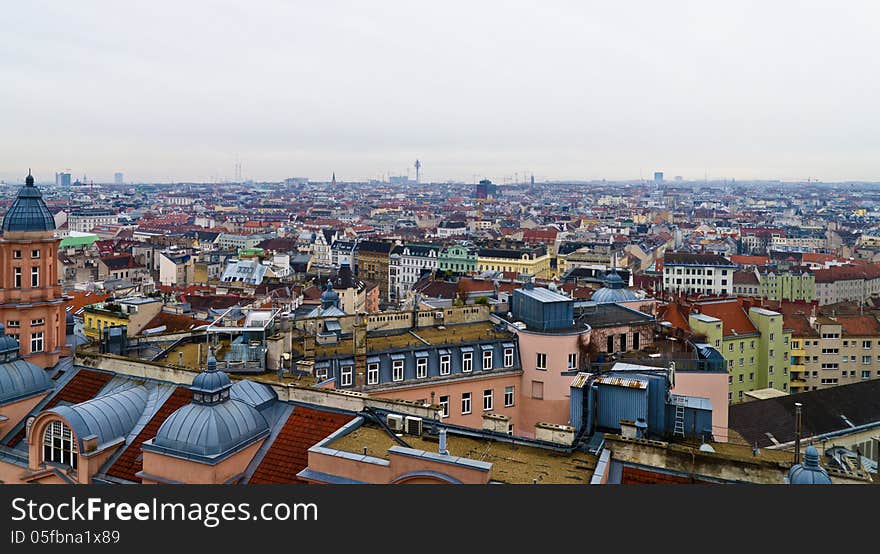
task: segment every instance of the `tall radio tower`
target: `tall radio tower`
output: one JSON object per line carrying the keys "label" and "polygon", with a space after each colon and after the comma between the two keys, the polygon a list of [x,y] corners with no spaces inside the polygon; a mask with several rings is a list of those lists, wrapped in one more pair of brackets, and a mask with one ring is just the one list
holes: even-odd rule
{"label": "tall radio tower", "polygon": [[421,164],[419,160],[417,159],[414,164],[414,165],[416,172],[416,183],[419,184],[420,182],[420,172]]}

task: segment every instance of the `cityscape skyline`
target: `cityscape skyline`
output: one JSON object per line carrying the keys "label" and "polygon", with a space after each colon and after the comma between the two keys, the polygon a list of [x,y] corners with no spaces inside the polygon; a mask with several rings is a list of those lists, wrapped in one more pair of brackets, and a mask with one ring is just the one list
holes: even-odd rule
{"label": "cityscape skyline", "polygon": [[[538,7],[522,4],[468,6],[453,3],[430,9],[399,3],[380,11],[367,6],[335,2],[320,6],[264,2],[243,8],[232,3],[157,3],[129,9],[88,2],[54,7],[20,4],[10,7],[0,26],[6,37],[0,68],[18,83],[0,91],[4,157],[0,179],[18,178],[22,160],[45,176],[69,167],[82,167],[106,182],[122,169],[134,181],[211,181],[233,176],[235,163],[242,160],[244,175],[257,181],[335,173],[345,180],[367,180],[384,173],[403,174],[419,158],[424,181],[472,181],[475,172],[500,183],[502,176],[526,170],[545,180],[628,179],[660,169],[698,181],[705,175],[741,179],[880,180],[877,156],[880,121],[869,93],[880,85],[876,72],[865,71],[878,40],[869,27],[879,7],[862,1],[830,13],[817,3],[740,3],[736,9],[685,2],[616,5],[555,3]],[[193,25],[208,9],[212,12],[212,25]]]}

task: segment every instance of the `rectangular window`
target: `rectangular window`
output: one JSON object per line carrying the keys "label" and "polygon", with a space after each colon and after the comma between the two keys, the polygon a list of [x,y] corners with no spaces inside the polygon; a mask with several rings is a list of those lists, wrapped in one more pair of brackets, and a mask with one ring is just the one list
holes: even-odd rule
{"label": "rectangular window", "polygon": [[379,380],[379,363],[371,363],[367,365],[367,384],[369,385],[378,384]]}
{"label": "rectangular window", "polygon": [[13,283],[14,288],[21,288],[22,284],[22,270],[19,266],[14,269],[14,285]]}
{"label": "rectangular window", "polygon": [[440,375],[449,375],[451,371],[450,355],[440,355]]}
{"label": "rectangular window", "polygon": [[619,341],[620,345],[620,351],[622,352],[626,352],[627,350],[627,335],[625,334],[621,334],[620,337]]}
{"label": "rectangular window", "polygon": [[867,365],[871,364],[871,356],[862,356],[862,363]]}
{"label": "rectangular window", "polygon": [[728,351],[731,352],[733,352],[734,348],[734,344],[733,343],[729,343],[728,347]]}
{"label": "rectangular window", "polygon": [[461,403],[461,414],[466,415],[471,413],[471,392],[467,392],[462,394]]}
{"label": "rectangular window", "polygon": [[514,406],[514,386],[505,386],[504,401],[504,407],[510,407]]}
{"label": "rectangular window", "polygon": [[428,359],[423,357],[421,358],[417,358],[416,363],[416,377],[421,379],[422,378],[426,378],[428,373]]}
{"label": "rectangular window", "polygon": [[610,353],[614,352],[614,339],[613,335],[609,335],[607,338],[606,343],[606,352]]}
{"label": "rectangular window", "polygon": [[21,250],[14,250],[13,253],[13,259],[20,259],[22,258],[22,254]]}
{"label": "rectangular window", "polygon": [[864,349],[870,349],[871,347],[872,341],[868,340],[865,340],[861,342]]}
{"label": "rectangular window", "polygon": [[577,353],[569,353],[568,356],[568,370],[573,370],[577,369]]}
{"label": "rectangular window", "polygon": [[353,366],[343,366],[341,369],[341,386],[351,386],[353,383]]}
{"label": "rectangular window", "polygon": [[870,379],[870,371],[862,371],[861,374],[861,378],[864,379]]}
{"label": "rectangular window", "polygon": [[32,267],[31,276],[31,287],[35,288],[39,286],[39,268],[37,267]]}
{"label": "rectangular window", "polygon": [[775,333],[771,333],[773,332],[769,333],[769,340],[771,341],[775,340]]}
{"label": "rectangular window", "polygon": [[449,396],[440,396],[441,418],[445,418],[449,416]]}
{"label": "rectangular window", "polygon": [[741,384],[744,380],[744,376],[743,374],[739,374],[738,376],[738,380]]}
{"label": "rectangular window", "polygon": [[493,369],[493,351],[488,350],[483,352],[483,370],[489,370]]}
{"label": "rectangular window", "polygon": [[43,318],[38,318],[40,319],[32,319],[31,322],[31,326],[37,326],[44,325],[45,322]]}
{"label": "rectangular window", "polygon": [[31,347],[30,351],[33,353],[38,352],[43,352],[44,348],[44,332],[31,333]]}
{"label": "rectangular window", "polygon": [[532,398],[542,400],[543,398],[543,382],[539,381],[532,381]]}
{"label": "rectangular window", "polygon": [[639,332],[633,332],[632,336],[633,336],[632,346],[634,350],[638,350],[640,347],[640,336]]}
{"label": "rectangular window", "polygon": [[328,373],[328,369],[326,368],[320,368],[315,371],[316,378],[319,382],[324,381],[327,379]]}
{"label": "rectangular window", "polygon": [[488,389],[484,390],[483,401],[483,411],[491,411],[493,408],[493,389]]}
{"label": "rectangular window", "polygon": [[473,354],[470,352],[466,352],[462,354],[462,372],[472,372],[472,360]]}
{"label": "rectangular window", "polygon": [[504,367],[508,368],[513,366],[513,348],[506,348],[504,351]]}
{"label": "rectangular window", "polygon": [[7,323],[7,327],[10,328],[16,328],[20,327],[20,321],[18,320],[8,320]]}
{"label": "rectangular window", "polygon": [[392,381],[402,381],[404,378],[404,360],[394,360],[392,366]]}
{"label": "rectangular window", "polygon": [[547,353],[536,353],[536,369],[541,370],[547,370]]}
{"label": "rectangular window", "polygon": [[34,259],[39,259],[40,257],[40,250],[36,249],[31,251],[31,258]]}
{"label": "rectangular window", "polygon": [[744,366],[744,358],[739,358],[739,366],[742,367]]}

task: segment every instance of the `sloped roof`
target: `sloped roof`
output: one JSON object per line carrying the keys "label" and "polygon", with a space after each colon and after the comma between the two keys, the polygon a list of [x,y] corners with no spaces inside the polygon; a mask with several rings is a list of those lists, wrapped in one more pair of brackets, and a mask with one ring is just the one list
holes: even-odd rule
{"label": "sloped roof", "polygon": [[144,427],[116,460],[110,468],[106,471],[107,475],[121,479],[140,482],[140,478],[135,475],[143,469],[141,446],[143,442],[155,437],[160,426],[174,411],[191,402],[192,394],[186,387],[177,387]]}
{"label": "sloped roof", "polygon": [[[44,410],[52,408],[63,402],[73,404],[84,402],[95,397],[106,384],[112,379],[113,375],[101,371],[85,369],[79,369],[76,374],[66,383],[62,389],[53,395],[43,408]],[[14,446],[24,438],[26,429],[22,428],[6,442],[7,446]]]}
{"label": "sloped roof", "polygon": [[739,433],[750,445],[757,443],[759,447],[767,447],[774,444],[767,432],[780,443],[792,442],[795,437],[795,402],[802,403],[803,436],[807,437],[851,428],[843,416],[856,426],[880,421],[880,380],[869,380],[823,389],[731,405],[729,409],[729,428]]}
{"label": "sloped roof", "polygon": [[304,483],[296,475],[308,466],[308,449],[324,439],[354,418],[352,415],[342,414],[300,406],[296,406],[248,482],[255,484],[283,484]]}
{"label": "sloped roof", "polygon": [[699,312],[719,319],[723,321],[723,325],[724,336],[734,336],[734,330],[736,335],[756,333],[757,329],[748,316],[742,305],[736,300],[730,301],[702,303],[698,305]]}

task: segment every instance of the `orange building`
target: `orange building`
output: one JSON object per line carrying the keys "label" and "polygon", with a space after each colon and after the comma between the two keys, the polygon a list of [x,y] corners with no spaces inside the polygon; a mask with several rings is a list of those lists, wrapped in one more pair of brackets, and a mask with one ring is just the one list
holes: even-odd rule
{"label": "orange building", "polygon": [[60,239],[55,237],[55,223],[38,188],[34,187],[34,179],[29,173],[25,186],[20,189],[16,199],[4,216],[0,241],[0,320],[6,327],[6,332],[20,343],[21,357],[34,364],[48,368],[56,365],[65,346],[66,324],[65,302],[58,279],[57,256]]}

